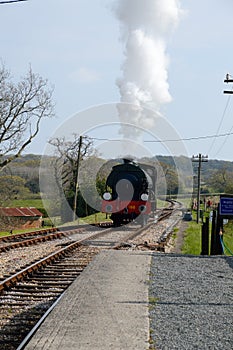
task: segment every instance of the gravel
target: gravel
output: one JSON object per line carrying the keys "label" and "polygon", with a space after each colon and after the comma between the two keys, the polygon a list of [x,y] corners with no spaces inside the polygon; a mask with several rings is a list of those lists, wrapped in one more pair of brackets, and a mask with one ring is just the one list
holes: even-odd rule
{"label": "gravel", "polygon": [[12,249],[6,252],[0,252],[0,279],[3,279],[3,276],[8,274],[10,275],[14,273],[18,270],[26,266],[31,264],[33,261],[42,259],[52,253],[57,251],[61,249],[63,244],[68,244],[75,240],[79,240],[90,236],[94,232],[83,232],[79,233],[76,233],[66,237],[60,239],[56,239],[52,241],[48,241],[25,247],[15,248],[17,249]]}
{"label": "gravel", "polygon": [[233,349],[233,276],[232,272],[233,266],[233,257],[213,256],[188,256],[172,254],[160,254],[154,253],[152,259],[149,294],[150,308],[150,324],[151,338],[152,342],[151,349],[161,350],[186,349],[184,350],[194,349],[229,350]]}

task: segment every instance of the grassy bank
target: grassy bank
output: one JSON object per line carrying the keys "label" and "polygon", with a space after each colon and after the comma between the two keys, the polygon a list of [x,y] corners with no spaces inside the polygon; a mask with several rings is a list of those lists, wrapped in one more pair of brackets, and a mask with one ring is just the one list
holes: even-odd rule
{"label": "grassy bank", "polygon": [[189,223],[188,227],[184,233],[184,239],[182,249],[182,253],[184,254],[188,254],[199,255],[201,251],[201,226],[200,222],[198,225],[196,222],[193,221]]}
{"label": "grassy bank", "polygon": [[[182,253],[185,254],[200,255],[201,251],[201,237],[202,223],[197,224],[195,220],[195,212],[194,214],[194,219],[188,225],[188,227],[184,233],[184,240],[182,248]],[[223,241],[228,249],[224,249],[224,254],[227,255],[232,255],[233,251],[233,221],[229,221],[224,227]],[[210,222],[209,241],[209,246],[210,248],[211,240],[211,224]]]}
{"label": "grassy bank", "polygon": [[233,221],[229,221],[228,224],[224,225],[224,229],[223,240],[225,244],[230,251],[229,252],[226,248],[225,251],[226,255],[232,255],[233,253]]}

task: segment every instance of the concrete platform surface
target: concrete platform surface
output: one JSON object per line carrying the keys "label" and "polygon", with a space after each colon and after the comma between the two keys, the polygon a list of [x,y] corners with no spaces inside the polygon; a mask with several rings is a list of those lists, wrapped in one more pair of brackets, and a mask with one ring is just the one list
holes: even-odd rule
{"label": "concrete platform surface", "polygon": [[148,286],[151,257],[150,252],[108,251],[107,250],[100,253],[66,291],[64,295],[56,306],[49,315],[25,348],[27,350],[105,350],[111,349],[118,350],[145,350],[149,348],[149,321],[148,298]]}

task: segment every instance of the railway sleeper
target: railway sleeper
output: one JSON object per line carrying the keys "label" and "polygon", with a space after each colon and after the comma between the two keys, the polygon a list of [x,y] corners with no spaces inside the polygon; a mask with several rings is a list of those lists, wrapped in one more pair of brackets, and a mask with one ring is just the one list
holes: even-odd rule
{"label": "railway sleeper", "polygon": [[[44,300],[46,297],[46,301],[48,301],[52,302],[56,300],[58,298],[53,296],[55,295],[49,296],[46,295],[42,296],[34,296],[33,294],[29,296],[24,298],[26,300],[31,303],[31,302],[40,303],[38,302],[43,302],[43,298]],[[24,309],[23,311],[25,311]]]}
{"label": "railway sleeper", "polygon": [[43,281],[42,279],[38,279],[38,284],[41,283],[42,285],[46,285],[46,287],[50,287],[51,285],[51,288],[55,286],[60,286],[60,287],[69,285],[70,284],[73,282],[73,278],[72,280],[62,281],[53,281],[50,279],[49,279],[45,281],[45,280]]}
{"label": "railway sleeper", "polygon": [[[16,300],[12,301],[8,301],[7,306],[9,309],[13,307],[17,308],[21,307],[20,308],[24,306],[27,307],[28,305],[28,299],[27,301],[23,300]],[[1,306],[1,301],[0,304]]]}
{"label": "railway sleeper", "polygon": [[[8,318],[12,315],[10,314],[18,310],[19,310],[19,308],[18,304],[13,304],[15,305],[10,304],[8,305],[2,305],[1,308],[1,322],[4,318],[2,314],[2,311],[7,312]],[[35,305],[30,307],[28,307],[28,300],[26,305],[25,303],[25,308],[23,308],[23,312],[27,311],[31,312],[31,308],[33,308],[33,314],[35,311],[34,312]],[[38,309],[37,315],[41,315],[41,309]],[[22,309],[21,305],[20,307],[20,310]],[[44,309],[47,309],[47,305],[46,308]]]}
{"label": "railway sleeper", "polygon": [[83,266],[77,266],[79,265],[72,267],[64,267],[57,269],[50,265],[45,269],[38,271],[41,273],[48,274],[53,273],[58,275],[64,273],[69,273],[71,274],[79,272],[81,273],[87,265]]}
{"label": "railway sleeper", "polygon": [[60,274],[64,272],[68,272],[68,273],[70,272],[71,274],[76,271],[79,271],[77,272],[84,270],[79,268],[67,269],[66,268],[60,269],[54,269],[53,266],[49,265],[51,266],[49,266],[45,269],[46,268],[40,269],[34,273],[35,275],[36,277],[36,275],[51,274],[51,273],[59,275]]}
{"label": "railway sleeper", "polygon": [[81,273],[71,274],[73,275],[67,274],[61,275],[55,275],[51,273],[52,274],[42,274],[36,275],[32,277],[32,280],[37,281],[51,281],[49,280],[57,281],[61,280],[63,282],[67,280],[69,281],[70,280],[79,275]]}
{"label": "railway sleeper", "polygon": [[[10,321],[10,324],[9,324],[12,331],[12,333],[17,332],[19,330],[25,331],[25,328],[30,329],[32,328],[34,324],[35,318],[30,320],[25,318],[19,317],[16,321],[15,319]],[[7,333],[7,330],[4,330],[4,335],[10,334],[10,329]],[[0,330],[0,334],[2,333]],[[39,318],[38,316],[37,318]]]}
{"label": "railway sleeper", "polygon": [[23,335],[28,333],[32,328],[33,327],[28,327],[28,329],[20,329],[16,330],[11,333],[9,329],[9,332],[5,334],[4,339],[0,341],[0,345],[2,344],[1,350],[2,349],[6,349],[6,345],[9,344],[13,347],[10,348],[15,349],[16,349],[16,347],[12,345],[14,344],[17,346],[19,342],[22,338],[22,333]]}
{"label": "railway sleeper", "polygon": [[71,284],[74,280],[75,279],[64,280],[60,281],[62,280],[54,280],[48,279],[46,280],[42,280],[44,281],[39,280],[37,281],[38,285],[45,286],[45,288],[51,288],[55,286],[61,288],[67,287],[66,286]]}
{"label": "railway sleeper", "polygon": [[[28,290],[40,290],[44,288],[43,286],[38,286],[37,282],[36,284],[18,284],[17,287],[13,287],[11,290],[23,291]],[[54,292],[60,292],[63,290],[58,288],[53,288]]]}
{"label": "railway sleeper", "polygon": [[[4,344],[8,341],[6,340],[10,340],[10,337],[13,338],[13,343],[17,344],[22,338],[22,336],[26,335],[30,332],[33,327],[33,324],[21,324],[21,327],[20,325],[16,325],[15,327],[11,325],[10,328],[11,329],[7,329],[3,330],[5,331],[4,338],[0,333],[0,338],[3,340],[0,340],[0,344],[6,345]],[[13,348],[16,349],[17,349],[17,347]],[[11,331],[12,328],[12,333]],[[2,350],[2,347],[1,348]]]}
{"label": "railway sleeper", "polygon": [[38,296],[36,295],[43,297],[47,296],[52,297],[59,295],[59,292],[49,291],[51,290],[47,288],[43,290],[33,290],[30,292],[20,291],[14,290],[16,291],[12,291],[10,295],[22,298],[22,299],[25,298],[33,296]]}
{"label": "railway sleeper", "polygon": [[45,274],[46,273],[50,273],[51,269],[53,273],[61,274],[65,273],[69,273],[72,274],[76,272],[82,272],[84,268],[84,267],[77,266],[72,268],[64,268],[66,269],[62,268],[58,269],[50,266],[50,269],[44,269]]}
{"label": "railway sleeper", "polygon": [[44,268],[49,268],[49,266],[52,266],[57,269],[62,269],[64,267],[73,269],[72,268],[80,267],[81,268],[86,266],[86,264],[90,261],[86,259],[85,260],[84,262],[80,262],[80,258],[78,262],[77,260],[73,262],[68,261],[66,262],[61,261],[59,262],[61,263],[57,262],[52,265],[47,266]]}
{"label": "railway sleeper", "polygon": [[[28,301],[34,301],[38,299],[38,296],[31,293],[32,294],[21,296],[23,295],[12,295],[12,298],[14,298],[14,301],[12,301],[6,302],[10,310],[11,306],[18,306],[19,308],[20,309],[25,307],[26,308],[29,306]],[[42,298],[42,296],[40,296],[39,300],[43,299]],[[30,305],[30,306],[34,307],[36,305]],[[54,295],[51,296],[54,297]],[[40,295],[42,295],[41,293]]]}
{"label": "railway sleeper", "polygon": [[0,247],[0,252],[6,252],[10,250],[10,247],[8,246],[4,247]]}
{"label": "railway sleeper", "polygon": [[[2,349],[8,349],[10,350],[17,349],[17,344],[18,346],[19,341],[22,337],[22,336],[17,334],[17,333],[11,335],[10,332],[8,336],[10,338],[4,337],[4,340],[0,341],[1,350]],[[12,336],[16,337],[14,338],[16,339],[12,340]],[[5,346],[10,346],[8,347]]]}
{"label": "railway sleeper", "polygon": [[32,325],[34,325],[35,321],[36,320],[41,318],[41,312],[34,313],[34,310],[32,310],[32,314],[28,314],[30,313],[28,312],[24,315],[19,315],[18,319],[14,320],[16,319],[10,321],[12,326],[15,327],[22,327],[22,323]]}

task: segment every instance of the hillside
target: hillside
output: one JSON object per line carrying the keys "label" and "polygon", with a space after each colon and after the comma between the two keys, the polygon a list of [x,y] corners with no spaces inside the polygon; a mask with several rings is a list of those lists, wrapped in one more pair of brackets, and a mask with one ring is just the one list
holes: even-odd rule
{"label": "hillside", "polygon": [[[39,173],[41,156],[32,154],[27,154],[16,160],[12,163],[0,173],[0,179],[1,205],[9,205],[9,199],[22,199],[27,198],[33,195],[39,195],[40,191],[39,182]],[[151,159],[142,158],[141,162],[149,161],[155,164],[159,162],[160,176],[165,176],[170,193],[176,192],[178,171],[182,178],[184,189],[189,187],[190,180],[197,175],[197,171],[198,163],[192,163],[191,159],[183,156],[177,157],[165,156],[159,155]],[[202,190],[209,192],[220,192],[233,193],[233,162],[210,159],[208,162],[202,163],[201,176]],[[88,167],[92,170],[91,162],[88,162]],[[95,159],[98,160],[98,158],[93,158],[93,161],[96,163]],[[7,190],[10,193],[7,199]]]}

